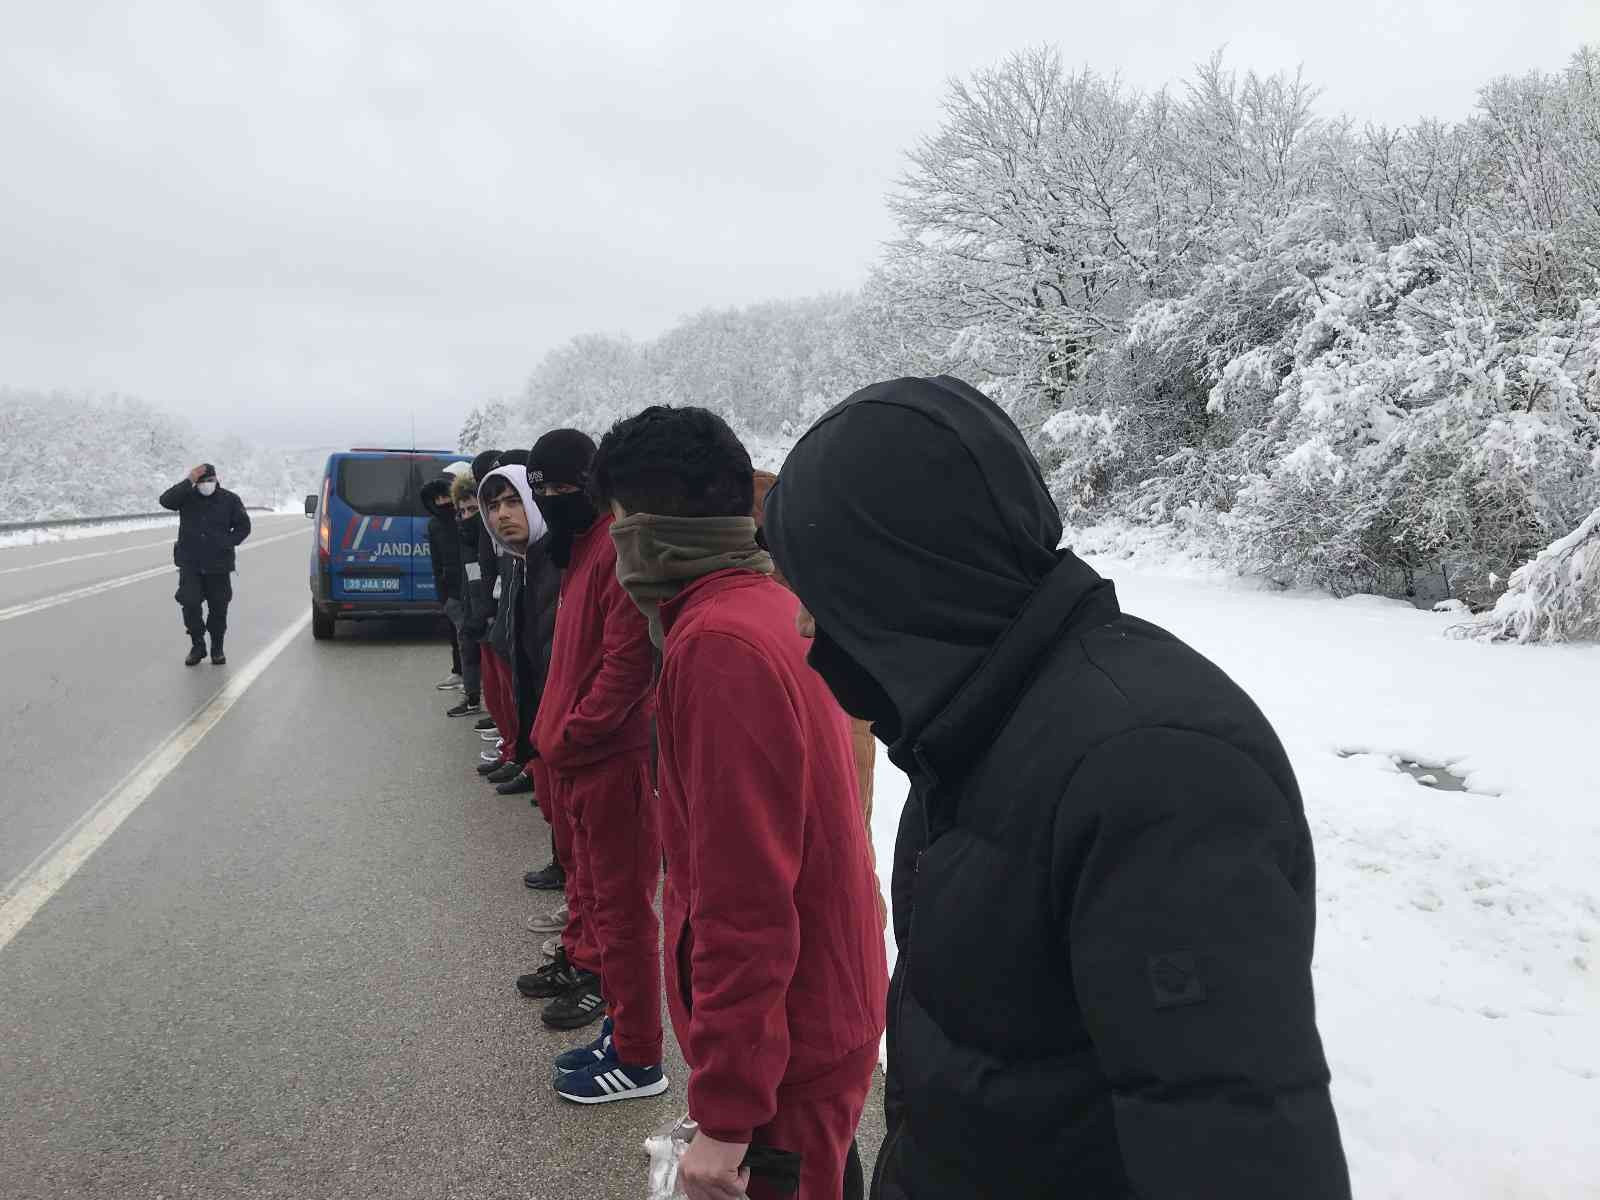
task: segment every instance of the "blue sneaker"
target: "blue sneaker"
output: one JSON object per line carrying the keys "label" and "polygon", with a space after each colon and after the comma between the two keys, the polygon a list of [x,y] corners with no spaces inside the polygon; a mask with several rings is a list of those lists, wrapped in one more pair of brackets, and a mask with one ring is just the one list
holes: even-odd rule
{"label": "blue sneaker", "polygon": [[608,1046],[601,1058],[591,1064],[557,1077],[553,1088],[562,1098],[575,1103],[589,1105],[660,1095],[667,1090],[669,1083],[660,1065],[636,1067],[622,1065],[617,1058],[614,1046]]}
{"label": "blue sneaker", "polygon": [[554,1064],[557,1072],[566,1073],[586,1067],[604,1059],[612,1044],[613,1023],[611,1017],[606,1017],[601,1027],[600,1035],[587,1045],[566,1052],[557,1057]]}

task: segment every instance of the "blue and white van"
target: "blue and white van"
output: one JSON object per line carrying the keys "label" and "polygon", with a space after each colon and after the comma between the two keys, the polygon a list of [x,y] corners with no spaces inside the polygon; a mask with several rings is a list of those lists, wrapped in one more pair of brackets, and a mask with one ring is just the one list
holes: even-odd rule
{"label": "blue and white van", "polygon": [[320,639],[332,638],[337,620],[432,616],[443,612],[435,592],[427,535],[428,515],[421,505],[420,489],[462,456],[448,451],[358,448],[328,456],[319,494],[306,496],[306,514],[314,520],[310,568],[313,637]]}

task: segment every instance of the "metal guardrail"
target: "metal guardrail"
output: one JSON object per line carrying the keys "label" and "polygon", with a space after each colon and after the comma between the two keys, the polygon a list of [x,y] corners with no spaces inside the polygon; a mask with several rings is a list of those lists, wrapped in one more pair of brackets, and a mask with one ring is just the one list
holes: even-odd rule
{"label": "metal guardrail", "polygon": [[[162,510],[158,512],[15,522],[0,523],[0,534],[14,532],[106,524],[138,520],[165,519],[177,520],[178,514],[169,510]],[[263,506],[246,506],[247,512],[272,513],[276,510]]]}

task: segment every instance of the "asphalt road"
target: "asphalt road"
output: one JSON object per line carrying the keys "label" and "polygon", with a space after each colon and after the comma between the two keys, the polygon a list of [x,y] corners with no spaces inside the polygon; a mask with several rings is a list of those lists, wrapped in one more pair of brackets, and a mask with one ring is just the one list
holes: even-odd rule
{"label": "asphalt road", "polygon": [[[685,1073],[675,1045],[668,1050],[672,1089],[662,1098],[581,1109],[561,1103],[549,1089],[549,1059],[579,1039],[546,1031],[511,981],[539,960],[522,920],[541,901],[521,886],[521,872],[547,859],[547,827],[525,798],[498,798],[471,773],[480,743],[431,685],[448,669],[448,649],[428,631],[403,625],[344,626],[333,643],[315,643],[304,623],[309,526],[303,517],[262,517],[238,564],[226,667],[182,667],[187,641],[174,599],[169,534],[155,529],[0,552],[0,897],[0,943],[17,890],[96,807],[152,762],[176,764],[0,950],[0,1193],[6,1200],[213,1197],[643,1197],[643,1136],[682,1111]],[[195,744],[166,742],[235,679],[249,679],[253,659],[287,631],[290,639]],[[881,1138],[880,1097],[872,1098],[860,1140],[868,1165]]]}

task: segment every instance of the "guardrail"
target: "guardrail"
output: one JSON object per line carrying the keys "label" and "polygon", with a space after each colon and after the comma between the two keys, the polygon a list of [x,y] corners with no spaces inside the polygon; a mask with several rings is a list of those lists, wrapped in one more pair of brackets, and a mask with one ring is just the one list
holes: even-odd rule
{"label": "guardrail", "polygon": [[[0,523],[0,534],[14,532],[116,523],[126,521],[160,519],[177,520],[178,514],[169,510],[162,510],[158,512]],[[264,506],[246,506],[246,511],[258,513],[272,513],[277,510]]]}

